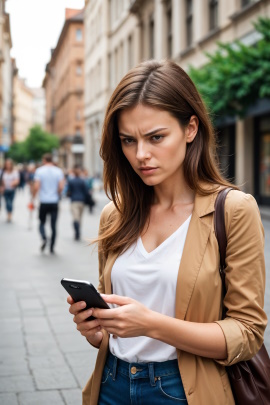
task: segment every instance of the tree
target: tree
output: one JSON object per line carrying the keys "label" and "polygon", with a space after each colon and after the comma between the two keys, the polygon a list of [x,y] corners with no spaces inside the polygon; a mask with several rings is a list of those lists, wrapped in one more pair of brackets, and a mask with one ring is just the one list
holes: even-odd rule
{"label": "tree", "polygon": [[6,156],[10,158],[16,162],[24,163],[25,162],[28,160],[28,155],[25,146],[25,142],[16,142],[12,144],[9,150],[6,154]]}
{"label": "tree", "polygon": [[270,97],[270,18],[260,18],[254,25],[257,32],[261,34],[261,39],[253,46],[248,46],[244,45],[238,41],[232,44],[226,44],[218,43],[218,50],[213,54],[206,53],[209,60],[208,64],[198,69],[191,66],[189,72],[191,77],[209,108],[213,115],[214,120],[218,116],[233,116],[237,115],[241,117],[245,115],[247,108],[254,104],[257,99]]}
{"label": "tree", "polygon": [[32,160],[35,161],[39,161],[44,153],[51,153],[55,149],[59,149],[59,140],[56,136],[45,131],[38,125],[36,125],[30,129],[30,133],[24,142],[15,142],[11,147],[7,155],[15,161],[18,162],[24,162]]}
{"label": "tree", "polygon": [[47,132],[43,130],[40,126],[36,125],[30,129],[29,136],[26,138],[25,143],[26,149],[30,160],[38,161],[46,153],[51,153],[55,149],[59,148],[59,139],[54,135]]}

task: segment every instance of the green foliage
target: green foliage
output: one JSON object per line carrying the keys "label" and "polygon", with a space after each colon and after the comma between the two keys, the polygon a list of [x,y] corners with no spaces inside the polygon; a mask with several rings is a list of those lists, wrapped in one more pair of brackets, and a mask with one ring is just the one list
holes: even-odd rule
{"label": "green foliage", "polygon": [[10,158],[16,162],[24,163],[25,162],[28,160],[27,157],[28,156],[27,153],[25,146],[25,142],[16,142],[12,144],[9,150],[6,154],[6,156]]}
{"label": "green foliage", "polygon": [[261,39],[253,46],[246,46],[237,41],[233,44],[226,44],[218,43],[218,50],[213,54],[206,54],[209,61],[206,65],[198,69],[190,66],[189,73],[199,91],[214,117],[221,116],[244,116],[248,107],[255,103],[258,98],[270,98],[270,18],[260,18],[254,25],[257,32],[261,33]]}
{"label": "green foliage", "polygon": [[25,141],[26,149],[30,160],[36,161],[40,160],[43,154],[50,152],[54,149],[57,149],[59,146],[59,140],[56,136],[51,134],[44,131],[40,126],[36,125],[30,131],[29,135]]}
{"label": "green foliage", "polygon": [[39,161],[43,154],[51,152],[55,149],[59,148],[59,140],[56,136],[45,131],[38,125],[36,125],[30,129],[30,133],[24,142],[18,142],[13,144],[8,152],[8,156],[17,162],[24,162],[32,160],[35,161]]}

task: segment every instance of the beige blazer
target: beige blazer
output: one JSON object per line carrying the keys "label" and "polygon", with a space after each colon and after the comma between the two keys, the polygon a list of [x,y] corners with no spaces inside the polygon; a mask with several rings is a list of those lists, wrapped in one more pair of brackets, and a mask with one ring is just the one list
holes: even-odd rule
{"label": "beige blazer", "polygon": [[[207,196],[196,195],[194,207],[179,269],[176,293],[176,318],[192,322],[217,322],[222,329],[226,340],[228,356],[226,360],[222,361],[201,357],[177,349],[179,367],[187,399],[189,405],[235,405],[226,371],[224,367],[252,357],[259,349],[263,341],[263,336],[267,323],[267,317],[263,310],[264,304],[265,276],[264,249],[264,233],[259,211],[254,198],[239,191],[233,190],[228,194],[225,205],[225,222],[228,241],[226,256],[226,277],[227,293],[224,299],[224,304],[228,309],[226,319],[222,320],[222,285],[219,273],[219,252],[213,224],[214,204],[217,193],[215,192]],[[107,354],[109,337],[106,331],[98,353],[94,371],[83,391],[83,405],[97,405],[103,369]],[[111,294],[111,271],[117,256],[111,253],[106,260],[102,254],[99,258],[99,290],[107,294]],[[109,215],[115,208],[111,202],[104,209],[101,216],[101,224],[107,221]]]}

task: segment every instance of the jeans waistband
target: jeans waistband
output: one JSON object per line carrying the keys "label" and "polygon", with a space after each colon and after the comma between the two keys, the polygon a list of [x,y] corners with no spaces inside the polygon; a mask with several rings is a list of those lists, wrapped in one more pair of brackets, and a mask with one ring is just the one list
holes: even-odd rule
{"label": "jeans waistband", "polygon": [[180,375],[179,370],[178,363],[177,359],[173,360],[169,360],[164,362],[160,362],[138,363],[134,362],[130,363],[120,359],[115,356],[111,353],[109,353],[106,362],[106,364],[109,369],[113,379],[115,380],[117,373],[123,374],[131,379],[150,378],[151,385],[155,385],[155,381],[160,377],[178,374]]}

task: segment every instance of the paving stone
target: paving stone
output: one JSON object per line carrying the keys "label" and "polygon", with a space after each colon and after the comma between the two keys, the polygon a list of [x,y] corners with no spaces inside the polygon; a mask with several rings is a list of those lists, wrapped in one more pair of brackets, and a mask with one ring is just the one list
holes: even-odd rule
{"label": "paving stone", "polygon": [[22,325],[21,318],[19,317],[17,317],[12,319],[8,318],[2,318],[1,321],[1,333],[18,333],[22,332]]}
{"label": "paving stone", "polygon": [[33,382],[32,376],[28,375],[19,375],[17,376],[0,377],[0,392],[10,392],[14,393],[28,391],[34,391],[35,389]]}
{"label": "paving stone", "polygon": [[3,405],[19,405],[17,398],[18,397],[14,394],[0,394],[0,404]]}
{"label": "paving stone", "polygon": [[0,359],[3,360],[7,359],[11,359],[16,358],[14,359],[21,358],[26,358],[26,347],[12,348],[12,350],[6,350],[8,349],[4,347],[0,347]]}
{"label": "paving stone", "polygon": [[76,352],[82,351],[86,353],[89,348],[89,344],[83,336],[75,329],[76,330],[72,330],[69,334],[57,334],[56,337],[57,341],[58,341],[62,351],[65,353]]}
{"label": "paving stone", "polygon": [[39,309],[43,309],[43,306],[40,300],[41,299],[35,298],[22,298],[19,300],[19,304],[22,310],[26,310],[30,309],[32,310]]}
{"label": "paving stone", "polygon": [[35,369],[33,371],[34,378],[38,389],[41,390],[64,389],[65,388],[77,388],[78,385],[70,371],[67,367],[62,367]]}
{"label": "paving stone", "polygon": [[23,348],[24,346],[24,338],[22,334],[23,333],[17,332],[19,333],[9,332],[7,333],[1,333],[0,346],[0,347],[15,348]]}
{"label": "paving stone", "polygon": [[59,352],[52,355],[45,353],[43,355],[33,356],[29,356],[28,359],[31,370],[35,369],[46,368],[52,368],[66,365],[66,362],[63,356],[60,352]]}
{"label": "paving stone", "polygon": [[81,404],[82,400],[82,390],[80,389],[72,389],[68,390],[61,390],[62,393],[65,399],[66,405],[77,405]]}
{"label": "paving stone", "polygon": [[51,333],[50,325],[49,324],[46,318],[42,318],[38,316],[33,317],[29,317],[31,316],[23,318],[23,320],[24,330],[26,334],[39,333],[43,333],[41,334],[47,333]]}
{"label": "paving stone", "polygon": [[[40,391],[38,392],[34,392],[20,393],[19,395],[19,399],[20,405],[63,405],[64,403],[58,391]],[[80,404],[74,402],[73,405],[78,405]]]}
{"label": "paving stone", "polygon": [[8,357],[8,358],[0,360],[0,376],[10,376],[21,375],[25,375],[29,374],[29,370],[27,362],[24,358],[16,357]]}
{"label": "paving stone", "polygon": [[37,309],[33,308],[35,309],[25,309],[24,312],[24,317],[29,317],[38,316],[42,317],[46,315],[45,310],[43,309]]}
{"label": "paving stone", "polygon": [[81,389],[84,388],[92,373],[94,369],[94,365],[91,366],[93,367],[73,367],[72,370],[76,378],[79,382],[79,385]]}
{"label": "paving stone", "polygon": [[30,355],[34,356],[35,355],[53,354],[59,352],[59,349],[53,335],[50,333],[38,334],[34,334],[26,335],[26,341],[28,349]]}
{"label": "paving stone", "polygon": [[72,368],[75,367],[82,367],[89,368],[91,364],[95,363],[98,350],[89,345],[89,349],[88,352],[82,351],[84,352],[78,352],[66,353],[65,356],[69,364]]}
{"label": "paving stone", "polygon": [[76,325],[73,321],[72,316],[70,316],[70,318],[68,322],[62,323],[51,323],[51,327],[54,333],[58,335],[58,334],[62,335],[68,333],[69,333],[74,330],[76,330]]}

